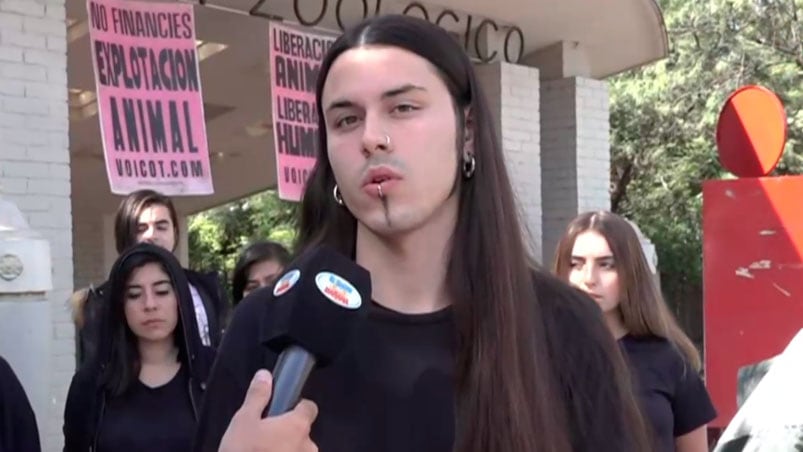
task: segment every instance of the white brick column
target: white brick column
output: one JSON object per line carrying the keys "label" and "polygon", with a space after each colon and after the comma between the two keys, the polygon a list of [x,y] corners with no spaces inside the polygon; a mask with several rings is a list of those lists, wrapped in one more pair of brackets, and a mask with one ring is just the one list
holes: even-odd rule
{"label": "white brick column", "polygon": [[53,290],[47,294],[52,328],[49,351],[42,356],[43,368],[49,369],[47,399],[34,405],[44,451],[61,451],[63,404],[74,369],[74,329],[65,302],[73,289],[73,262],[68,135],[67,77],[65,0],[0,0],[0,192],[4,198],[14,202],[26,216],[31,227],[41,233],[50,243],[53,268]]}
{"label": "white brick column", "polygon": [[490,106],[496,120],[497,129],[501,136],[506,165],[514,187],[521,219],[529,240],[529,250],[536,259],[540,258],[542,246],[542,219],[540,125],[539,118],[539,72],[536,68],[505,63],[495,63],[477,66],[478,76],[488,98]]}
{"label": "white brick column", "polygon": [[78,289],[92,285],[96,286],[105,281],[112,265],[117,256],[115,247],[114,228],[114,215],[104,214],[76,206],[73,210],[73,241],[75,250],[81,251],[74,253],[74,287]]}
{"label": "white brick column", "polygon": [[557,244],[568,222],[579,213],[590,210],[610,209],[609,187],[610,183],[609,108],[609,96],[606,82],[582,77],[571,77],[541,82],[541,136],[544,245],[544,262],[551,265]]}

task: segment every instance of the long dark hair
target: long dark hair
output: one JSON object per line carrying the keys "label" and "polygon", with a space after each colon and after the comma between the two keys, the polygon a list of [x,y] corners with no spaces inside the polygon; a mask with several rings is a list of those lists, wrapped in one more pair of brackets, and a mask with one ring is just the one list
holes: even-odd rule
{"label": "long dark hair", "polygon": [[156,205],[160,205],[164,206],[168,209],[173,225],[175,244],[179,243],[179,230],[177,213],[174,205],[169,197],[150,189],[143,189],[131,193],[125,197],[119,206],[115,218],[115,242],[118,255],[137,243],[137,233],[139,221],[139,217],[146,208]]}
{"label": "long dark hair", "polygon": [[595,211],[580,214],[570,222],[557,248],[554,264],[554,272],[560,277],[567,281],[571,267],[571,253],[578,235],[587,231],[595,231],[605,238],[613,254],[618,275],[621,295],[619,308],[624,326],[634,336],[657,336],[668,340],[680,351],[691,366],[698,372],[701,368],[700,355],[694,344],[680,327],[664,299],[652,275],[635,229],[623,218],[609,211]]}
{"label": "long dark hair", "polygon": [[[458,178],[459,213],[453,238],[447,273],[447,284],[454,311],[458,340],[456,379],[456,436],[454,450],[462,452],[503,451],[507,452],[568,451],[571,443],[566,396],[559,383],[557,367],[574,365],[549,356],[541,311],[534,287],[535,264],[528,256],[511,185],[494,125],[494,120],[469,59],[457,42],[443,30],[425,21],[407,16],[387,15],[370,19],[345,32],[333,45],[321,65],[316,92],[319,127],[317,163],[310,175],[301,207],[297,252],[324,242],[353,257],[356,243],[356,219],[347,209],[337,204],[332,195],[335,180],[327,154],[326,128],[321,103],[322,91],[333,62],[346,50],[365,45],[387,45],[410,51],[429,61],[439,72],[454,102],[459,137],[465,133],[463,112],[469,107],[472,117],[469,126],[473,135],[476,170],[471,179]],[[462,163],[462,156],[458,154],[458,165]],[[454,172],[461,175],[459,165]]]}
{"label": "long dark hair", "polygon": [[248,278],[248,273],[253,265],[265,261],[276,261],[284,268],[290,260],[290,255],[286,248],[278,243],[270,241],[259,241],[249,245],[241,252],[232,274],[232,290],[233,300],[235,304],[242,300],[244,290],[247,284]]}
{"label": "long dark hair", "polygon": [[[118,396],[125,393],[138,378],[141,367],[137,338],[128,325],[125,314],[126,287],[134,271],[150,263],[157,263],[170,278],[177,301],[178,321],[173,336],[179,351],[179,360],[187,363],[187,354],[185,341],[179,339],[185,337],[181,318],[180,285],[169,268],[178,268],[179,264],[169,252],[148,244],[139,244],[117,259],[110,274],[110,289],[104,301],[106,305],[105,334],[108,344],[103,344],[108,350],[107,363],[102,366],[101,384],[109,395]],[[171,258],[176,262],[168,262]]]}

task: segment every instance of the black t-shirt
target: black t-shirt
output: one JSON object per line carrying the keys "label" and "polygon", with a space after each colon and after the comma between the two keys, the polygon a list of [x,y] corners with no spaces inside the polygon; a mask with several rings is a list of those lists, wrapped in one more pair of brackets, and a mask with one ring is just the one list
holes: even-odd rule
{"label": "black t-shirt", "polygon": [[652,336],[642,337],[627,335],[619,340],[633,371],[634,382],[646,417],[653,430],[656,443],[656,452],[675,452],[675,438],[691,432],[713,420],[717,415],[701,378],[685,360],[680,352],[668,340]]}
{"label": "black t-shirt", "polygon": [[18,451],[35,452],[41,451],[37,425],[34,413],[22,386],[12,369],[5,359],[0,357],[0,452],[14,452]]}
{"label": "black t-shirt", "polygon": [[[454,311],[451,307],[433,313],[413,315],[399,313],[372,302],[367,319],[355,333],[348,347],[329,367],[313,370],[301,395],[319,405],[319,413],[312,427],[311,437],[321,452],[451,452],[457,431],[455,409],[457,338]],[[584,294],[547,275],[539,275],[536,282],[544,322],[536,326],[546,329],[549,354],[556,360],[571,361],[572,365],[562,366],[558,381],[564,385],[562,393],[569,416],[570,436],[576,452],[636,452],[620,407],[611,406],[610,400],[623,389],[614,385],[614,367],[611,359],[619,350],[604,324],[598,305]],[[273,314],[270,291],[266,288],[251,294],[238,304],[231,324],[223,338],[206,390],[194,444],[194,451],[216,452],[233,415],[240,407],[255,372],[260,368],[273,369],[276,357],[263,343],[262,322]],[[488,361],[495,356],[483,356]]]}
{"label": "black t-shirt", "polygon": [[106,403],[100,427],[98,439],[98,452],[160,452],[178,452],[190,450],[195,426],[195,420],[188,392],[188,377],[183,365],[176,374],[168,383],[159,387],[151,388],[138,381],[122,396],[110,399]]}
{"label": "black t-shirt", "polygon": [[[403,315],[375,304],[371,314],[371,320],[365,324],[361,336],[372,340],[357,340],[336,365],[312,373],[302,396],[316,402],[324,415],[318,418],[313,426],[311,438],[324,452],[345,452],[379,450],[386,452],[437,452],[450,450],[454,435],[453,426],[443,419],[453,419],[453,362],[454,350],[451,308],[430,314]],[[340,386],[331,385],[331,381],[351,382]]]}

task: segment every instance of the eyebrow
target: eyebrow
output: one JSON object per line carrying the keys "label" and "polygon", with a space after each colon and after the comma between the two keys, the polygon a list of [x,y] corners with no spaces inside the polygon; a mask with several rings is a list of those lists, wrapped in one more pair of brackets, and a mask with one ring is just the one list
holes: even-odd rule
{"label": "eyebrow", "polygon": [[[609,255],[602,255],[604,256],[600,256],[592,258],[592,260],[598,260],[596,261],[607,260],[613,260],[615,256]],[[570,259],[575,260],[585,261],[586,257],[571,255]]]}
{"label": "eyebrow", "polygon": [[[169,225],[170,223],[170,221],[166,219],[162,219],[155,222],[156,225],[160,226]],[[146,222],[138,222],[137,225],[140,226],[146,226],[149,224]]]}
{"label": "eyebrow", "polygon": [[[397,88],[391,89],[382,93],[381,98],[384,99],[392,98],[411,91],[428,91],[424,87],[408,83]],[[326,109],[327,112],[334,109],[341,108],[347,108],[351,107],[355,104],[347,99],[333,101]]]}
{"label": "eyebrow", "polygon": [[381,97],[384,99],[393,97],[412,91],[427,91],[424,87],[412,84],[405,84],[398,88],[389,90],[383,93]]}
{"label": "eyebrow", "polygon": [[[150,285],[152,286],[162,285],[165,284],[172,285],[170,281],[166,279],[162,280],[160,280],[155,282]],[[138,284],[130,284],[126,286],[127,291],[129,289],[142,289],[142,285]]]}

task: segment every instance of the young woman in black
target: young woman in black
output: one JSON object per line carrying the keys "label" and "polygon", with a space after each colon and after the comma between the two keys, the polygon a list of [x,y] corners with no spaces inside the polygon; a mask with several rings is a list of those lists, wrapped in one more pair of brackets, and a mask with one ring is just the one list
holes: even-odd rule
{"label": "young woman in black", "polygon": [[[148,243],[159,246],[171,252],[175,252],[179,239],[178,213],[170,197],[149,189],[142,189],[128,194],[121,202],[115,215],[115,243],[118,254],[139,243]],[[202,272],[184,269],[185,279],[188,283],[193,304],[193,312],[198,325],[197,330],[204,345],[215,347],[219,345],[226,320],[229,314],[229,304],[216,271]],[[77,291],[69,300],[72,306],[74,322],[77,328],[77,354],[79,366],[86,360],[91,360],[98,346],[98,332],[97,319],[100,306],[109,288],[109,280],[99,285]]]}
{"label": "young woman in black", "polygon": [[289,263],[290,257],[289,252],[281,244],[270,241],[259,241],[250,244],[241,251],[232,274],[232,300],[235,305],[250,293],[257,289],[273,284],[285,266]]}
{"label": "young woman in black", "polygon": [[123,253],[116,261],[109,275],[109,289],[99,311],[99,348],[95,358],[84,363],[73,378],[66,401],[64,420],[65,452],[107,451],[121,452],[132,451],[177,452],[190,450],[205,381],[214,359],[214,350],[201,344],[185,273],[172,253],[158,246],[142,243]]}
{"label": "young woman in black", "polygon": [[638,394],[654,436],[655,446],[649,450],[657,452],[708,452],[706,424],[717,416],[699,373],[701,365],[699,354],[694,345],[677,324],[666,304],[652,276],[635,230],[625,219],[606,211],[583,213],[570,222],[557,250],[554,269],[558,275],[589,294],[602,307],[609,330],[619,342],[631,366]]}
{"label": "young woman in black", "polygon": [[446,452],[587,452],[644,452],[645,438],[635,399],[630,396],[626,365],[606,329],[599,309],[587,296],[536,268],[528,254],[493,117],[468,56],[446,31],[424,20],[398,15],[374,17],[350,29],[333,44],[321,65],[316,94],[319,156],[302,198],[298,252],[323,243],[335,248],[371,272],[372,299],[368,318],[341,356],[327,368],[313,371],[302,394],[305,400],[284,416],[259,419],[269,396],[269,377],[260,368],[272,369],[276,358],[262,343],[262,320],[270,317],[275,303],[265,303],[265,290],[243,299],[222,342],[201,416],[195,450],[203,451]]}

